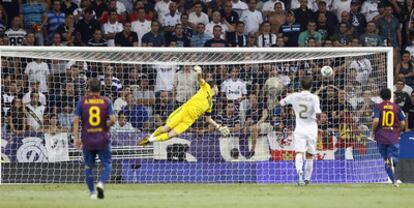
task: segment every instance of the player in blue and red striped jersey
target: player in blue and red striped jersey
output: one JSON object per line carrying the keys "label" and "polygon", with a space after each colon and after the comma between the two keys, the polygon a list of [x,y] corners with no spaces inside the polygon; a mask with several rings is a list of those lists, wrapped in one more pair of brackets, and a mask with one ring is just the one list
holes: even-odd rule
{"label": "player in blue and red striped jersey", "polygon": [[397,166],[399,155],[399,136],[400,128],[403,129],[405,125],[405,116],[403,112],[398,105],[390,101],[391,97],[391,91],[386,88],[381,90],[380,95],[383,101],[375,106],[374,111],[374,116],[372,128],[379,151],[384,160],[385,164],[385,169],[394,186],[398,186],[396,180],[394,168]]}
{"label": "player in blue and red striped jersey", "polygon": [[[75,115],[73,128],[74,142],[75,147],[78,149],[82,148],[85,165],[85,170],[86,182],[91,195],[91,199],[104,199],[104,185],[109,178],[112,167],[111,156],[112,158],[112,151],[110,139],[109,128],[111,126],[115,123],[116,119],[111,102],[108,97],[100,96],[101,85],[99,80],[95,79],[91,79],[88,84],[88,92],[87,96],[81,98],[77,104]],[[95,160],[97,154],[103,167],[95,193],[94,184],[93,169],[95,166],[96,161]],[[81,140],[79,137],[79,122],[82,121]]]}

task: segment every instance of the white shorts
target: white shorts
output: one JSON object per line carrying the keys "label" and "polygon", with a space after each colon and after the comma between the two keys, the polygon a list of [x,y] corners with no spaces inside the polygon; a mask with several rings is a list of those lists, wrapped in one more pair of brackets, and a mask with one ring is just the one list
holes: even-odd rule
{"label": "white shorts", "polygon": [[294,132],[293,136],[294,138],[294,147],[296,152],[306,152],[310,154],[315,155],[316,153],[316,149],[317,133],[311,132],[306,133],[298,132]]}

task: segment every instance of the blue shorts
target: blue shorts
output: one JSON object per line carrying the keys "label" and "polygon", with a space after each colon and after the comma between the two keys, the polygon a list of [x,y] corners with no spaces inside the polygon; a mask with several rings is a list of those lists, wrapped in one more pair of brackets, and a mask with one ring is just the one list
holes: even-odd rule
{"label": "blue shorts", "polygon": [[105,149],[101,150],[91,150],[83,149],[83,154],[85,166],[88,166],[89,168],[93,168],[95,167],[96,159],[95,161],[97,154],[103,166],[105,167],[112,164],[112,149],[111,145],[108,145]]}
{"label": "blue shorts", "polygon": [[392,157],[399,158],[399,144],[377,144],[378,149],[380,153],[384,160],[385,160]]}

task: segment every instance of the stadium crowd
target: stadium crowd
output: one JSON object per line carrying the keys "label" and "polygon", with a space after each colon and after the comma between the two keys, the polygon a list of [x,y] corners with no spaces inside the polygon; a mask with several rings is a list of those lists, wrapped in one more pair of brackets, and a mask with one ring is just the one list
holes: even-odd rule
{"label": "stadium crowd", "polygon": [[[60,46],[115,46],[146,47],[157,46],[180,47],[295,47],[391,46],[395,48],[396,101],[411,115],[409,129],[414,128],[414,95],[412,91],[414,84],[414,20],[412,0],[400,1],[396,0],[384,1],[367,0],[363,2],[352,0],[303,0],[281,1],[277,0],[259,1],[221,0],[205,1],[195,0],[179,1],[163,0],[159,1],[141,0],[77,1],[66,0],[38,1],[3,0],[0,9],[0,45],[29,46],[41,45]],[[107,64],[92,62],[31,59],[7,57],[2,59],[2,118],[8,130],[17,135],[23,135],[28,131],[66,131],[70,129],[77,100],[85,94],[87,80],[92,77],[100,78],[102,85],[102,94],[111,98],[118,116],[118,121],[111,131],[148,131],[163,123],[172,111],[191,97],[199,89],[192,66]],[[383,55],[289,62],[273,64],[250,64],[209,66],[204,69],[205,80],[214,80],[220,87],[221,94],[215,100],[214,117],[221,124],[229,126],[233,133],[249,132],[253,139],[272,130],[282,133],[294,126],[294,115],[290,108],[276,108],[272,85],[275,81],[282,84],[276,95],[279,99],[287,93],[299,90],[301,77],[315,75],[315,91],[320,95],[323,114],[320,127],[326,134],[325,148],[331,148],[330,135],[335,134],[339,137],[357,137],[370,127],[373,105],[378,102],[378,90],[382,85],[385,78],[385,59]],[[325,65],[333,66],[336,75],[327,79],[319,76],[319,68]],[[196,133],[212,132],[211,128],[201,119],[190,130]],[[359,132],[347,135],[340,132]]]}

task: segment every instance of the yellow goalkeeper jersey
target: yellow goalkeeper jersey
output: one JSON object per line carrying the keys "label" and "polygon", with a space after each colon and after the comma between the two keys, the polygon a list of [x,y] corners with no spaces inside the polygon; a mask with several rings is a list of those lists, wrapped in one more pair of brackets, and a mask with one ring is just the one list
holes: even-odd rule
{"label": "yellow goalkeeper jersey", "polygon": [[202,84],[201,82],[200,84],[200,88],[197,93],[190,98],[182,107],[186,109],[189,114],[191,114],[192,117],[197,118],[204,114],[206,112],[212,113],[212,94],[213,96],[212,90],[209,84],[203,80]]}

